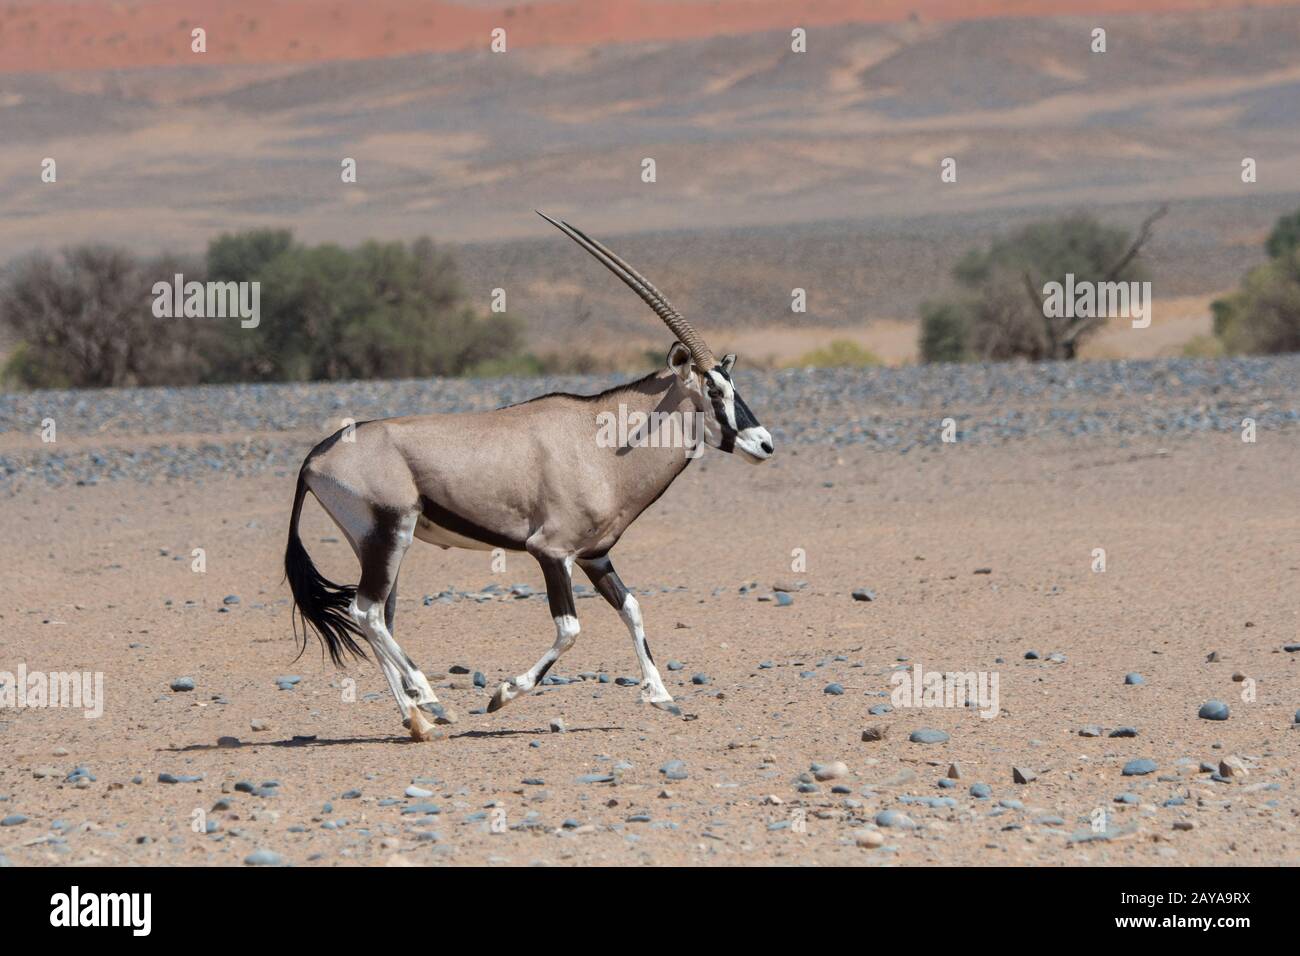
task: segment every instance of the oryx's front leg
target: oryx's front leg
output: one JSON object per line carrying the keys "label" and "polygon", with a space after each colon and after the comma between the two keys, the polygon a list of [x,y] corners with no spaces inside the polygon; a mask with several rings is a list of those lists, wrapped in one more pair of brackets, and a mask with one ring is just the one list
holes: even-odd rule
{"label": "oryx's front leg", "polygon": [[531,691],[546,674],[557,659],[574,644],[580,631],[572,589],[571,571],[572,557],[555,557],[543,554],[534,554],[542,568],[551,612],[556,628],[556,637],[553,645],[527,672],[500,684],[487,708],[488,712],[494,712],[516,698]]}
{"label": "oryx's front leg", "polygon": [[641,700],[680,717],[681,712],[663,683],[662,678],[654,662],[647,642],[639,604],[620,579],[607,556],[598,559],[582,560],[578,562],[590,579],[598,592],[617,610],[631,634],[641,670],[642,681],[640,686]]}

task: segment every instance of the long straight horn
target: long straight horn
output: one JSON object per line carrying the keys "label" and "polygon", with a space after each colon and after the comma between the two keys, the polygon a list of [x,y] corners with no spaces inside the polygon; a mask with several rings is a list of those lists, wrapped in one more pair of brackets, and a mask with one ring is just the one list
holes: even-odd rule
{"label": "long straight horn", "polygon": [[681,314],[675,310],[664,295],[648,280],[609,249],[567,222],[555,220],[538,210],[538,215],[558,228],[581,246],[639,295],[665,323],[681,342],[688,348],[697,367],[706,370],[714,368],[718,363],[712,352]]}

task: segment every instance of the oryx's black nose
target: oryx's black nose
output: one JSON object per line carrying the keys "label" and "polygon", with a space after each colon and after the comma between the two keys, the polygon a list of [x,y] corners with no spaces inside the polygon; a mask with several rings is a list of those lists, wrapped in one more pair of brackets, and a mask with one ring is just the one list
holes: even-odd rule
{"label": "oryx's black nose", "polygon": [[773,453],[773,444],[769,441],[763,441],[760,446],[765,453],[769,454],[769,455]]}

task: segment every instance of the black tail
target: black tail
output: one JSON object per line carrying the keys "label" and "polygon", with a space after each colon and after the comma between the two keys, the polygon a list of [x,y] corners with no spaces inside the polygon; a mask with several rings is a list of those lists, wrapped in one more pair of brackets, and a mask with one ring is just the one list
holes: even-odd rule
{"label": "black tail", "polygon": [[[295,640],[301,644],[299,655],[306,649],[308,628],[315,632],[323,648],[337,666],[344,666],[346,653],[364,659],[366,655],[353,636],[362,637],[362,632],[348,612],[355,595],[356,587],[335,584],[322,576],[312,562],[302,543],[298,530],[299,519],[307,488],[304,473],[300,470],[292,510],[285,556],[285,574],[291,589],[295,607],[291,614]],[[302,615],[304,627],[300,638],[294,611]]]}

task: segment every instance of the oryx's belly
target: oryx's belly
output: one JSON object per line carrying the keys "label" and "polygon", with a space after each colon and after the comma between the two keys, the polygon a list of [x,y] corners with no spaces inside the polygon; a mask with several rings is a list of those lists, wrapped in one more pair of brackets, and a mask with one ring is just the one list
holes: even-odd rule
{"label": "oryx's belly", "polygon": [[500,529],[510,521],[498,513],[475,518],[470,516],[471,508],[466,506],[455,508],[443,505],[428,495],[421,495],[420,502],[421,512],[414,533],[419,539],[444,547],[453,547],[476,550],[492,550],[498,548],[510,550],[524,550],[523,533],[514,534]]}
{"label": "oryx's belly", "polygon": [[437,524],[422,514],[418,520],[414,533],[415,537],[423,541],[445,548],[458,548],[476,550],[492,550],[499,546],[469,537]]}

